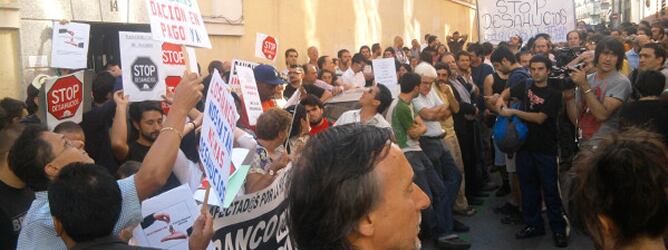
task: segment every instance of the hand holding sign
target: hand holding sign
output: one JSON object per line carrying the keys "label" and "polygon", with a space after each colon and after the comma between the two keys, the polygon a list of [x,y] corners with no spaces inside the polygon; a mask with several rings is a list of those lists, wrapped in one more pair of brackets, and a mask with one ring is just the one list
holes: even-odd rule
{"label": "hand holding sign", "polygon": [[173,101],[172,110],[178,110],[186,113],[200,101],[203,96],[202,92],[204,87],[202,83],[205,76],[198,77],[196,73],[192,73],[186,70],[178,86],[176,87]]}

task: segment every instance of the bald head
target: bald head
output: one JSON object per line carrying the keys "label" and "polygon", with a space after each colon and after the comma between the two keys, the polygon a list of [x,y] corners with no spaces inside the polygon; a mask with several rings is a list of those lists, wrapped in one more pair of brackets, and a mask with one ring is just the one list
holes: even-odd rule
{"label": "bald head", "polygon": [[395,36],[394,40],[394,44],[396,48],[402,48],[404,43],[403,38],[400,36]]}

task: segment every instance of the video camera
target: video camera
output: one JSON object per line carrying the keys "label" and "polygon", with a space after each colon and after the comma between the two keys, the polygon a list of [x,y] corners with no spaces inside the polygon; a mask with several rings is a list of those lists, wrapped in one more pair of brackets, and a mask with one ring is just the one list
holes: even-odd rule
{"label": "video camera", "polygon": [[[561,67],[553,66],[553,67],[548,78],[548,84],[553,87],[560,90],[566,90],[575,88],[576,86],[575,82],[572,80],[570,75],[572,71],[570,67],[565,66]],[[581,70],[584,68],[585,62],[574,65],[573,68]]]}
{"label": "video camera", "polygon": [[561,48],[556,48],[554,51],[558,67],[562,67],[566,65],[576,58],[581,54],[586,51],[587,51],[587,49],[583,47],[572,48],[568,47],[565,47]]}

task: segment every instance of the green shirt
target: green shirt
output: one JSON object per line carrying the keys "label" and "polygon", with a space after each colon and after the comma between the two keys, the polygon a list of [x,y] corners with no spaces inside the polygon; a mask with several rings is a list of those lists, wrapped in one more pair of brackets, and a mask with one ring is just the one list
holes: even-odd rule
{"label": "green shirt", "polygon": [[411,103],[406,102],[400,98],[396,98],[391,105],[387,116],[390,121],[396,137],[397,143],[403,152],[416,151],[421,151],[418,141],[410,138],[407,132],[409,128],[413,126],[414,122],[414,115],[413,108]]}

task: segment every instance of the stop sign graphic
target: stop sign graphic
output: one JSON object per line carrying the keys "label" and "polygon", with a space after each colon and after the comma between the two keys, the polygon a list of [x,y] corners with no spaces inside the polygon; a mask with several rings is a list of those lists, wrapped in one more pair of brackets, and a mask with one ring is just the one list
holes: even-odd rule
{"label": "stop sign graphic", "polygon": [[57,80],[47,92],[48,112],[57,119],[60,120],[74,116],[81,105],[83,98],[83,84],[76,76],[69,76]]}
{"label": "stop sign graphic", "polygon": [[152,91],[158,82],[158,68],[156,64],[148,57],[138,57],[131,66],[132,80],[137,87],[141,91]]}
{"label": "stop sign graphic", "polygon": [[275,58],[277,50],[277,44],[275,39],[271,36],[268,36],[263,40],[262,45],[262,52],[267,59],[272,60]]}

